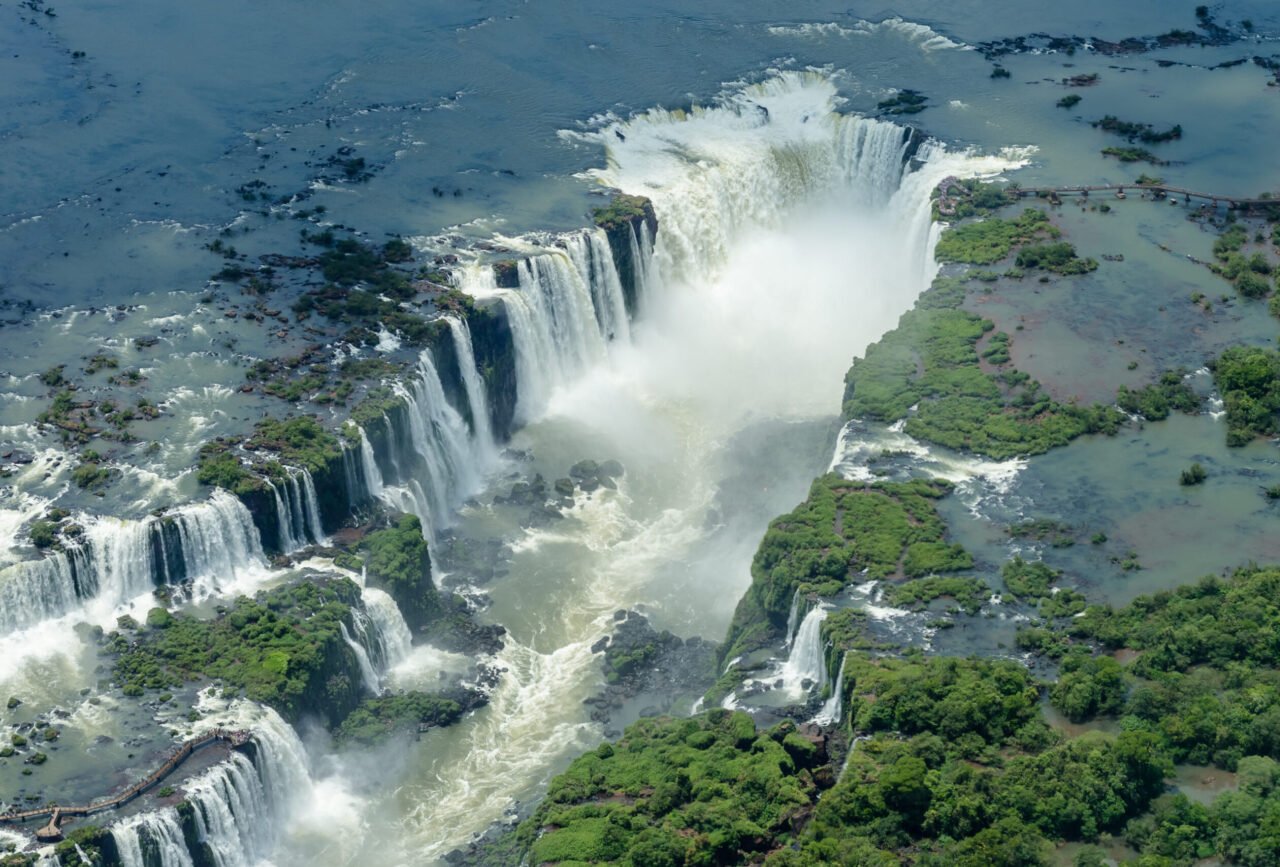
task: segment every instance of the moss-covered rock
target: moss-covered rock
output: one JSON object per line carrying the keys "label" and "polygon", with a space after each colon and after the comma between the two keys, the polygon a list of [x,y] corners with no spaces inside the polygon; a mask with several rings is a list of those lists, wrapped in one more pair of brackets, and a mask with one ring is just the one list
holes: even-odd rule
{"label": "moss-covered rock", "polygon": [[362,681],[358,660],[341,636],[342,624],[352,624],[352,609],[360,604],[360,587],[345,579],[317,579],[236,599],[232,607],[209,621],[181,613],[129,637],[115,631],[106,638],[107,651],[116,654],[112,676],[126,694],[139,695],[148,689],[161,690],[204,679],[218,680],[232,687],[243,689],[249,698],[274,706],[287,719],[296,720],[304,714],[314,714],[336,726],[359,704]]}

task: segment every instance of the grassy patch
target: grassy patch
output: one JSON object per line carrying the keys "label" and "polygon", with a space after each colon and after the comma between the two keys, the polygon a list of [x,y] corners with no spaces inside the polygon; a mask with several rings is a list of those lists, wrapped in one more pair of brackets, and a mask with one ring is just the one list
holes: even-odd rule
{"label": "grassy patch", "polygon": [[938,282],[900,321],[898,327],[868,348],[864,358],[856,359],[846,378],[844,416],[888,422],[907,417],[906,431],[913,436],[950,447],[972,451],[998,459],[1043,452],[1086,433],[1116,431],[1123,418],[1114,408],[1099,405],[1088,408],[1054,402],[1033,379],[1014,371],[984,372],[976,345],[994,324],[957,308],[964,292],[946,280]]}
{"label": "grassy patch", "polygon": [[935,253],[938,261],[987,265],[996,263],[1009,255],[1015,246],[1038,239],[1057,237],[1061,232],[1050,223],[1046,212],[1028,207],[1020,217],[1012,219],[990,218],[977,222],[967,223],[951,228],[939,239]]}

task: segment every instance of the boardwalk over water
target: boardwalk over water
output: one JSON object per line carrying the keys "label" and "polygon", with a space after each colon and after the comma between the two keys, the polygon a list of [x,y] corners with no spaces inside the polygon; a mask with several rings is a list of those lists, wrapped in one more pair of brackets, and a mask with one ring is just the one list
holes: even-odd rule
{"label": "boardwalk over water", "polygon": [[1280,206],[1280,198],[1249,198],[1208,193],[1162,184],[1145,184],[1133,183],[1128,184],[1046,187],[1020,187],[1007,189],[1008,194],[1020,196],[1081,195],[1086,197],[1092,192],[1111,192],[1122,193],[1133,190],[1142,191],[1153,191],[1158,199],[1170,196],[1180,196],[1189,201],[1193,199],[1214,203],[1225,203],[1230,207],[1269,207]]}
{"label": "boardwalk over water", "polygon": [[38,835],[43,839],[54,839],[57,834],[57,821],[64,817],[82,817],[121,807],[161,782],[196,751],[215,742],[224,742],[233,748],[242,748],[252,740],[252,733],[247,731],[216,728],[181,743],[159,768],[143,779],[119,793],[81,806],[69,806],[52,803],[36,808],[22,811],[10,810],[0,814],[0,823],[21,823],[50,816],[50,824],[41,830]]}

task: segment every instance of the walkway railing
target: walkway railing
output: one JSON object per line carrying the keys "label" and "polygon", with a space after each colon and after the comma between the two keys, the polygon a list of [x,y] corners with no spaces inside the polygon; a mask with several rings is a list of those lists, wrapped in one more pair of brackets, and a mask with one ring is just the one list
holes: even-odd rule
{"label": "walkway railing", "polygon": [[[252,738],[252,733],[248,731],[215,728],[181,744],[157,770],[123,791],[109,797],[81,806],[67,806],[54,803],[49,803],[37,808],[22,811],[10,810],[0,814],[0,823],[20,823],[45,817],[63,817],[86,816],[121,807],[142,794],[163,780],[196,751],[217,741],[225,742],[233,748],[243,748]],[[52,822],[43,832],[56,827],[56,823]]]}

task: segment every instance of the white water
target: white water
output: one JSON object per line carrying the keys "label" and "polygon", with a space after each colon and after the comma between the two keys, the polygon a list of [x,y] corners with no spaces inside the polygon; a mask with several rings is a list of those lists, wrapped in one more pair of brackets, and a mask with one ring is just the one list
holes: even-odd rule
{"label": "white water", "polygon": [[831,684],[831,693],[819,713],[815,716],[814,721],[823,725],[835,725],[841,723],[843,706],[843,690],[845,666],[847,655],[842,656],[837,678]]}
{"label": "white water", "polygon": [[278,543],[281,551],[288,552],[300,549],[303,545],[294,534],[293,517],[291,511],[286,507],[279,490],[274,483],[268,480],[267,484],[271,489],[275,503],[277,522],[279,529],[279,536]]}
{"label": "white water", "polygon": [[[85,530],[78,544],[69,543],[66,552],[52,552],[41,559],[20,562],[0,571],[0,637],[87,606],[97,615],[133,598],[149,593],[154,587],[184,578],[192,583],[193,594],[200,598],[242,587],[261,576],[267,567],[258,532],[247,509],[233,496],[218,489],[206,500],[174,509],[164,515],[136,521],[84,515],[74,517]],[[182,564],[182,576],[170,572],[170,562]]]}
{"label": "white water", "polygon": [[445,319],[452,334],[457,359],[468,401],[472,425],[472,436],[476,448],[485,462],[492,462],[498,449],[493,436],[491,419],[485,387],[477,368],[469,327],[465,321],[448,315]]}
{"label": "white water", "polygon": [[[242,701],[225,704],[206,693],[197,707],[205,715],[198,728],[183,734],[188,737],[213,726],[252,730],[256,747],[255,760],[233,750],[228,759],[182,783],[181,788],[193,805],[198,837],[209,844],[217,867],[246,867],[260,863],[288,826],[294,804],[308,794],[314,786],[304,748],[292,728],[273,711]],[[189,867],[193,862],[182,835],[180,821],[175,809],[169,807],[128,818],[110,827],[126,867],[152,863],[142,860],[148,850],[156,851],[160,867]]]}
{"label": "white water", "polygon": [[366,689],[372,694],[377,695],[381,693],[381,686],[380,679],[373,665],[366,645],[372,643],[366,628],[356,614],[357,631],[361,633],[362,641],[356,641],[352,636],[345,623],[340,623],[340,629],[343,640],[353,652],[357,659],[362,675]]}
{"label": "white water", "polygon": [[[591,289],[568,252],[555,249],[519,262],[519,290],[504,294],[516,347],[518,393],[517,422],[526,423],[537,417],[547,405],[555,389],[575,379],[605,358],[606,340],[596,316]],[[581,247],[581,236],[571,240]]]}
{"label": "white water", "polygon": [[827,676],[823,643],[821,633],[821,625],[828,615],[828,608],[819,603],[809,610],[799,628],[789,655],[779,672],[784,684],[784,688],[794,695],[805,695],[808,691],[804,685],[807,680],[811,689],[820,690],[827,681]]}
{"label": "white water", "polygon": [[[407,406],[408,436],[411,455],[392,455],[397,482],[405,491],[394,500],[418,516],[429,541],[434,539],[434,530],[448,524],[454,510],[469,496],[478,491],[486,467],[472,441],[470,431],[461,416],[448,402],[430,353],[424,350],[420,356],[414,376],[405,383],[397,383],[394,389]],[[384,486],[384,500],[388,492]]]}
{"label": "white water", "polygon": [[[618,456],[637,479],[654,478],[644,497],[604,495],[567,523],[529,533],[517,546],[510,577],[492,587],[493,617],[512,632],[498,662],[507,669],[489,705],[450,730],[425,737],[408,797],[407,846],[418,860],[432,861],[503,815],[514,797],[525,798],[580,747],[601,737],[580,707],[601,675],[588,647],[608,626],[609,611],[658,598],[701,611],[712,635],[721,628],[748,581],[749,552],[701,580],[669,586],[686,574],[689,554],[705,537],[721,447],[750,418],[804,418],[838,412],[841,379],[851,357],[894,325],[935,273],[929,193],[942,177],[996,172],[1017,165],[1012,159],[969,157],[925,145],[922,170],[903,176],[904,130],[889,123],[838,115],[834,86],[823,76],[786,73],[761,85],[728,92],[717,105],[686,112],[655,111],[585,136],[608,150],[608,167],[591,173],[605,185],[652,198],[661,224],[655,244],[641,231],[635,251],[653,250],[640,270],[644,288],[630,342],[607,342],[592,290],[568,249],[544,248],[520,270],[520,289],[498,290],[484,267],[464,274],[463,289],[504,299],[517,343],[520,419],[533,423],[520,435],[539,453]],[[812,611],[793,640],[792,681],[825,678]],[[386,860],[405,859],[391,843]]]}
{"label": "white water", "polygon": [[801,596],[800,591],[797,589],[793,595],[792,601],[789,612],[786,631],[785,647],[790,648],[793,640],[798,620],[799,612],[799,604]]}
{"label": "white water", "polygon": [[[146,867],[150,863],[163,867],[192,867],[193,861],[185,842],[176,812],[170,809],[143,814],[112,827],[111,831],[123,867]],[[148,860],[144,854],[144,846],[154,856]]]}
{"label": "white water", "polygon": [[362,600],[379,648],[381,667],[386,670],[398,665],[408,657],[411,651],[412,639],[411,632],[394,600],[385,592],[376,588],[365,587],[362,592]]}

